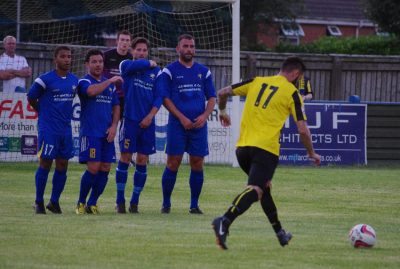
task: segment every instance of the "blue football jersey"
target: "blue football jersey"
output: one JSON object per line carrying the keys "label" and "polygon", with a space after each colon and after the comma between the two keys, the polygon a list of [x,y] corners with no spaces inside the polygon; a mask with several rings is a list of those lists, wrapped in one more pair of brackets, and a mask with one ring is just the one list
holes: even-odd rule
{"label": "blue football jersey", "polygon": [[118,96],[114,85],[110,84],[103,92],[95,96],[90,97],[87,93],[88,88],[93,84],[100,83],[108,79],[104,77],[99,81],[92,77],[91,75],[87,74],[84,78],[80,79],[78,85],[78,94],[81,102],[80,129],[80,136],[105,137],[107,129],[112,125],[112,107],[119,104]]}
{"label": "blue football jersey", "polygon": [[125,96],[124,118],[137,121],[141,121],[150,111],[154,107],[160,108],[162,102],[162,98],[156,91],[156,81],[161,72],[159,67],[150,68],[150,61],[146,59],[140,59],[138,60],[126,60],[120,63],[120,69],[121,75],[124,80],[123,88]]}
{"label": "blue football jersey", "polygon": [[65,77],[60,77],[54,69],[53,71],[44,74],[35,79],[27,95],[29,99],[38,99],[38,107],[39,111],[38,116],[38,130],[41,132],[45,132],[53,134],[60,134],[71,133],[71,122],[73,111],[72,105],[78,82],[78,78],[69,72]]}
{"label": "blue football jersey", "polygon": [[[209,98],[216,97],[216,91],[213,82],[211,73],[208,68],[196,62],[189,68],[184,66],[178,60],[166,66],[163,70],[159,80],[159,86],[163,96],[170,98],[179,111],[192,121],[205,111],[205,103]],[[169,119],[178,120],[170,112]]]}

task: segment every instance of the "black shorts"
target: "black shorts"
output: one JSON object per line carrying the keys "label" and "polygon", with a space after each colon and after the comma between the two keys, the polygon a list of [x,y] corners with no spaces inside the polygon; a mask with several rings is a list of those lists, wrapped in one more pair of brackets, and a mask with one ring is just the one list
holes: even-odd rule
{"label": "black shorts", "polygon": [[254,185],[258,186],[264,190],[266,182],[272,180],[274,173],[279,161],[279,157],[265,150],[255,147],[249,146],[244,147],[238,147],[236,150],[236,154],[238,162],[241,168],[248,176],[248,185]]}

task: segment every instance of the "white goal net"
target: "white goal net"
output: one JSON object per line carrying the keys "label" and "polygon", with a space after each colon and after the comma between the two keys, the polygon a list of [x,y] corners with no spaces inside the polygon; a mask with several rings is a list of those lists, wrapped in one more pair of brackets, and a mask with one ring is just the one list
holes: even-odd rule
{"label": "white goal net", "polygon": [[[191,33],[196,39],[196,55],[195,60],[209,67],[213,75],[216,89],[232,83],[232,4],[217,2],[167,1],[92,1],[79,0],[61,1],[22,1],[2,1],[0,16],[0,30],[6,35],[10,34],[20,38],[17,53],[25,56],[33,70],[33,76],[28,80],[26,88],[29,88],[33,79],[40,74],[52,70],[51,52],[57,44],[67,44],[73,46],[73,72],[80,77],[85,74],[83,62],[84,54],[89,48],[96,47],[105,50],[115,46],[116,32],[122,30],[128,30],[135,37],[140,36],[149,39],[152,48],[150,58],[156,60],[162,67],[177,59],[175,49],[178,35],[185,33]],[[35,113],[31,111],[26,101],[26,95],[21,93],[7,94],[0,92],[1,99],[0,116],[0,162],[9,161],[36,161],[36,152],[37,134]],[[217,109],[210,116],[208,121],[210,154],[205,160],[209,163],[231,163],[231,129],[221,127],[218,121]],[[150,157],[151,163],[165,163],[164,149],[166,138],[167,112],[163,107],[156,117],[157,153]],[[73,122],[76,153],[78,154],[79,102],[76,97]]]}

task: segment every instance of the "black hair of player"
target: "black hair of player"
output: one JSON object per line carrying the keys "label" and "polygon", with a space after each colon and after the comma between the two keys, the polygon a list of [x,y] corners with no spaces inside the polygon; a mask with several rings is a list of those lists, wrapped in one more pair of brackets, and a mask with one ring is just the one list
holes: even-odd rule
{"label": "black hair of player", "polygon": [[305,64],[301,58],[296,56],[291,56],[287,58],[286,58],[282,64],[281,69],[283,71],[288,73],[293,71],[294,70],[299,70],[302,74],[306,69]]}
{"label": "black hair of player", "polygon": [[143,37],[137,37],[133,39],[132,44],[132,49],[135,49],[136,45],[141,43],[146,44],[146,45],[149,50],[150,44],[150,42],[148,41],[149,40]]}
{"label": "black hair of player", "polygon": [[54,51],[54,58],[58,58],[57,57],[60,51],[64,50],[69,51],[72,53],[72,49],[70,47],[63,45],[59,46],[57,46]]}
{"label": "black hair of player", "polygon": [[188,34],[183,34],[179,36],[178,39],[178,44],[182,39],[193,40],[194,40],[194,37],[192,35]]}
{"label": "black hair of player", "polygon": [[101,55],[104,61],[104,54],[101,50],[97,49],[91,49],[89,50],[88,50],[85,56],[85,63],[88,63],[90,59],[91,56],[97,55]]}
{"label": "black hair of player", "polygon": [[117,40],[118,40],[120,35],[127,35],[131,38],[129,39],[132,39],[132,34],[127,30],[120,30],[122,31],[118,31],[117,34]]}

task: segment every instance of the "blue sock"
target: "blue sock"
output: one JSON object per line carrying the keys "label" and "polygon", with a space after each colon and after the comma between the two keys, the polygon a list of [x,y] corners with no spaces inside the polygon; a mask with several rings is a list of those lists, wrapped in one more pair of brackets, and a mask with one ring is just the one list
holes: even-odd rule
{"label": "blue sock", "polygon": [[177,170],[176,172],[172,171],[166,167],[165,168],[162,178],[163,201],[163,207],[167,208],[170,207],[171,207],[171,197],[172,191],[173,191],[177,176]]}
{"label": "blue sock", "polygon": [[88,200],[87,204],[88,206],[97,205],[98,198],[100,197],[102,193],[103,193],[108,181],[108,178],[109,172],[103,171],[99,171],[95,180],[95,183],[92,189],[92,191]]}
{"label": "blue sock", "polygon": [[96,178],[97,174],[93,174],[86,170],[83,174],[81,178],[80,189],[79,197],[78,202],[81,203],[85,204],[86,203],[86,199],[91,188],[92,188]]}
{"label": "blue sock", "polygon": [[198,206],[198,202],[199,198],[202,188],[204,180],[204,175],[203,170],[201,171],[197,171],[191,170],[189,182],[191,191],[191,201],[190,208],[197,208]]}
{"label": "blue sock", "polygon": [[120,161],[119,160],[118,166],[116,170],[116,179],[117,193],[116,204],[125,203],[125,199],[124,195],[125,189],[126,184],[128,175],[128,169],[129,165],[128,163],[124,163]]}
{"label": "blue sock", "polygon": [[134,174],[133,184],[134,186],[130,203],[138,205],[139,203],[139,197],[142,190],[143,189],[146,182],[147,176],[147,166],[145,165],[140,165],[136,164],[136,170]]}
{"label": "blue sock", "polygon": [[35,202],[37,203],[41,203],[44,202],[44,194],[47,181],[49,172],[49,170],[46,170],[40,167],[38,167],[38,168],[35,175],[36,196]]}
{"label": "blue sock", "polygon": [[59,203],[59,199],[63,190],[64,190],[65,185],[67,178],[67,174],[66,176],[67,171],[66,170],[62,171],[55,170],[54,173],[52,181],[53,185],[50,201],[53,203]]}

